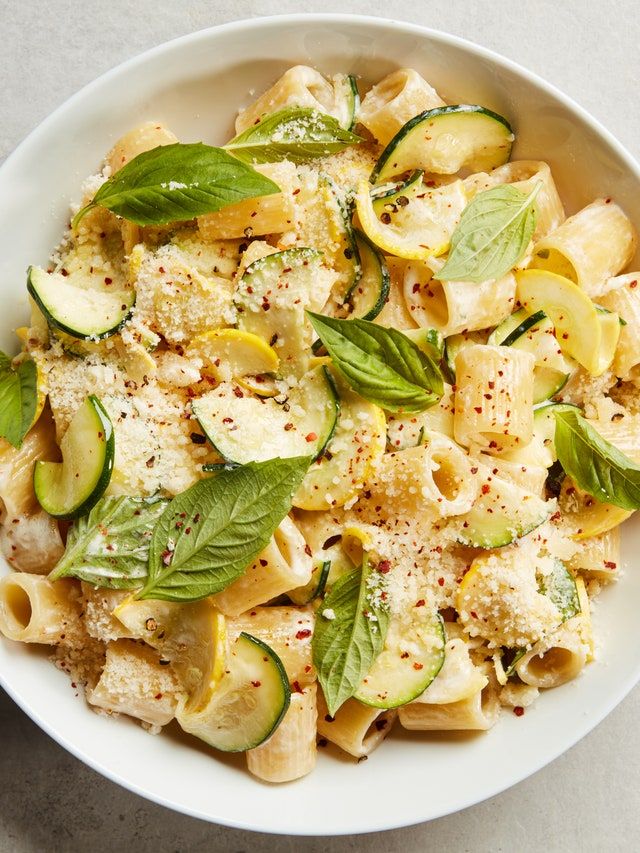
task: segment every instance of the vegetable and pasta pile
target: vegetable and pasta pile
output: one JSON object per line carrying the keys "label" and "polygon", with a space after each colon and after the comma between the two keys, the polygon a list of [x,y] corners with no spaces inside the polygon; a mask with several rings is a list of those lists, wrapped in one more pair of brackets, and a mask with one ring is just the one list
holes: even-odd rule
{"label": "vegetable and pasta pile", "polygon": [[91,179],[48,268],[28,269],[30,324],[18,330],[22,351],[13,359],[0,353],[0,496],[3,506],[0,544],[13,570],[0,580],[0,631],[11,640],[46,644],[95,709],[135,717],[154,733],[172,721],[219,751],[246,751],[249,771],[268,782],[290,781],[310,772],[328,740],[356,758],[370,755],[397,723],[414,731],[491,729],[505,706],[520,716],[539,693],[575,678],[595,655],[589,601],[620,574],[620,526],[640,505],[640,273],[626,271],[636,252],[636,230],[612,198],[600,198],[567,217],[547,162],[511,159],[516,135],[506,118],[484,105],[448,105],[414,69],[397,70],[360,97],[358,80],[297,65],[236,118],[236,136],[222,147],[180,142],[168,128],[148,121],[119,140]]}

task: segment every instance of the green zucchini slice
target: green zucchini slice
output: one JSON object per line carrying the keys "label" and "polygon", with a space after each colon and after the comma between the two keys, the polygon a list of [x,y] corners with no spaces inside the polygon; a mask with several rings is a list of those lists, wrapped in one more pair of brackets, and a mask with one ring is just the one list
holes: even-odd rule
{"label": "green zucchini slice", "polygon": [[382,310],[389,296],[390,284],[390,276],[387,264],[384,256],[371,241],[361,232],[354,229],[354,235],[360,260],[360,278],[351,288],[347,296],[347,301],[351,309],[349,317],[370,320],[374,320]]}
{"label": "green zucchini slice", "polygon": [[334,99],[334,105],[332,113],[343,129],[351,131],[355,127],[360,102],[360,98],[356,79],[354,75],[339,74],[333,79]]}
{"label": "green zucchini slice", "polygon": [[458,539],[463,544],[486,549],[502,547],[525,535],[546,521],[551,513],[551,505],[517,485],[492,475],[491,469],[478,465],[482,479],[480,492],[469,512],[455,518],[454,522],[458,531]]}
{"label": "green zucchini slice", "polygon": [[98,398],[91,394],[76,413],[60,443],[63,462],[37,461],[34,470],[34,491],[41,506],[51,516],[61,519],[70,519],[86,514],[103,495],[111,479],[115,452],[115,439],[111,420]]}
{"label": "green zucchini slice", "polygon": [[201,711],[189,712],[183,707],[178,710],[176,717],[183,730],[194,735],[216,749],[226,752],[238,752],[255,748],[265,741],[276,729],[282,720],[289,706],[291,694],[287,675],[280,659],[270,647],[257,638],[242,632],[231,648],[224,675],[205,708]]}
{"label": "green zucchini slice", "polygon": [[277,403],[275,398],[260,398],[241,392],[226,382],[192,402],[192,410],[206,436],[227,463],[246,463],[279,457],[284,458],[305,455],[315,458],[321,455],[334,433],[341,404],[332,378],[325,366],[321,365],[306,373],[297,385],[292,388],[286,401]]}
{"label": "green zucchini slice", "polygon": [[59,273],[48,273],[41,268],[31,266],[28,271],[27,286],[29,292],[51,326],[60,331],[79,339],[95,341],[111,336],[120,330],[130,315],[135,299],[135,291],[131,289],[112,291],[83,288],[70,283],[71,277],[66,277]]}
{"label": "green zucchini slice", "polygon": [[521,308],[504,321],[493,331],[488,340],[488,344],[493,345],[511,346],[533,354],[535,358],[533,403],[537,404],[545,401],[559,393],[568,380],[572,372],[572,367],[562,352],[556,338],[553,324],[542,310],[529,315]]}
{"label": "green zucchini slice", "polygon": [[421,169],[426,172],[440,174],[454,174],[464,168],[472,172],[488,171],[507,162],[510,156],[514,135],[508,121],[497,113],[478,105],[450,105],[426,111],[409,120],[398,132],[382,152],[370,178],[371,182],[386,181],[410,170]]}
{"label": "green zucchini slice", "polygon": [[355,698],[368,705],[385,709],[395,708],[408,703],[424,692],[438,674],[444,662],[446,641],[442,619],[438,613],[422,615],[419,608],[414,608],[410,621],[391,620],[383,649],[355,694]]}

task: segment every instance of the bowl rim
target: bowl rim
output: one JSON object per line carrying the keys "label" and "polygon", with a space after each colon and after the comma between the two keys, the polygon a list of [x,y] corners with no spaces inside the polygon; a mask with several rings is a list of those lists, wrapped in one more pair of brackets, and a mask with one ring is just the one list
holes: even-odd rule
{"label": "bowl rim", "polygon": [[[267,29],[283,25],[361,24],[384,31],[391,29],[428,38],[460,49],[519,75],[549,94],[596,132],[616,153],[629,171],[640,181],[640,164],[604,124],[556,86],[513,60],[468,39],[423,25],[380,16],[340,13],[296,13],[245,18],[200,29],[161,43],[115,65],[92,80],[66,99],[33,128],[0,165],[0,176],[11,169],[16,161],[30,154],[50,125],[56,122],[96,89],[144,65],[158,55],[225,33],[233,34],[248,29]],[[564,741],[562,748],[542,757],[523,771],[517,770],[484,791],[480,800],[474,793],[453,808],[444,808],[427,818],[418,817],[414,820],[373,819],[371,826],[354,825],[322,834],[329,837],[391,830],[426,822],[467,809],[501,793],[536,773],[570,749],[605,719],[640,680],[640,654],[635,668],[609,697],[596,714],[577,721],[571,736]],[[259,823],[220,816],[214,818],[198,808],[191,808],[150,791],[103,765],[57,729],[27,703],[0,670],[0,685],[26,715],[63,748],[99,774],[129,791],[166,808],[204,821],[232,828],[283,836],[299,837],[318,834],[310,832],[290,834]]]}

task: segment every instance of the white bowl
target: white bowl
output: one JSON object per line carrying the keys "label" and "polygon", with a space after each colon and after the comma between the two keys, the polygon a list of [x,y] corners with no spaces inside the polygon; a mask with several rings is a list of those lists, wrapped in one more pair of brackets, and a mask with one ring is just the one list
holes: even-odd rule
{"label": "white bowl", "polygon": [[[466,41],[416,26],[366,17],[331,15],[300,15],[232,23],[180,38],[121,65],[78,93],[37,128],[0,168],[0,231],[4,236],[0,262],[0,285],[3,295],[2,349],[15,347],[10,330],[25,320],[25,269],[29,263],[44,263],[60,236],[72,198],[118,136],[144,119],[163,120],[185,141],[223,142],[230,136],[234,112],[293,63],[309,63],[328,73],[353,72],[371,83],[400,65],[417,68],[449,102],[481,103],[510,118],[519,137],[514,155],[548,160],[570,211],[600,195],[613,195],[640,224],[640,168],[607,131],[568,98],[524,69]],[[167,734],[153,738],[132,722],[109,720],[91,713],[63,676],[37,651],[6,641],[0,643],[1,684],[32,719],[69,751],[112,780],[152,800],[182,812],[227,825],[270,832],[325,835],[389,829],[431,819],[474,804],[527,777],[573,745],[609,713],[640,678],[640,628],[636,603],[640,598],[640,572],[629,572],[618,585],[603,593],[596,615],[599,659],[575,682],[544,694],[522,719],[507,713],[490,733],[468,737],[392,736],[366,763],[358,764],[325,750],[314,774],[287,786],[264,786],[247,775],[242,758],[223,758],[193,741]],[[633,522],[625,526],[624,547],[628,557],[640,548],[640,526]]]}

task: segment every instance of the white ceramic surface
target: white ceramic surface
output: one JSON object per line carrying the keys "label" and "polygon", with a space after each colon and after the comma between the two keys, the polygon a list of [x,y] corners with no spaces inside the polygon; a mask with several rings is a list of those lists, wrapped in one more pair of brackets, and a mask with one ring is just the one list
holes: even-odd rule
{"label": "white ceramic surface", "polygon": [[[449,101],[480,102],[510,117],[519,136],[515,156],[548,159],[570,211],[600,194],[613,195],[640,224],[640,169],[606,130],[560,93],[512,63],[466,42],[416,26],[363,17],[314,15],[264,19],[230,24],[181,38],[130,61],[92,83],[50,116],[0,168],[0,232],[4,236],[0,265],[3,317],[2,348],[14,346],[9,331],[25,317],[24,271],[29,262],[43,263],[63,228],[69,200],[77,196],[80,181],[95,168],[115,137],[144,119],[164,120],[184,141],[222,142],[229,137],[234,110],[295,62],[306,62],[326,72],[347,71],[373,82],[400,64],[416,67]],[[357,765],[328,750],[321,755],[316,773],[297,783],[278,787],[259,784],[244,771],[242,758],[225,759],[172,732],[152,739],[133,723],[107,720],[92,714],[42,653],[7,642],[0,643],[1,684],[41,727],[70,751],[116,782],[173,809],[228,825],[288,834],[334,834],[370,831],[406,825],[455,811],[497,793],[542,767],[582,737],[619,702],[640,677],[640,630],[635,603],[640,595],[640,576],[628,571],[621,583],[603,595],[595,616],[600,658],[575,682],[541,696],[535,710],[519,719],[507,713],[492,731],[479,737],[394,735],[365,763]],[[640,527],[631,521],[624,529],[624,550],[628,563],[640,546]]]}

